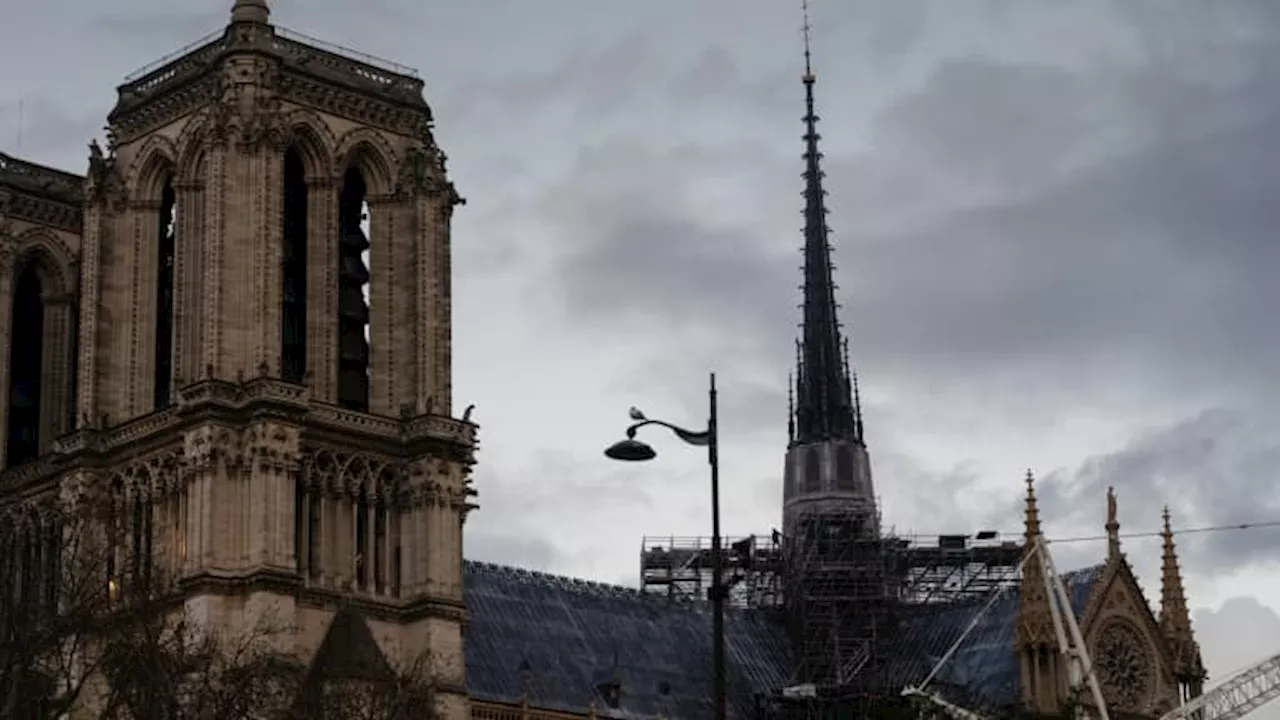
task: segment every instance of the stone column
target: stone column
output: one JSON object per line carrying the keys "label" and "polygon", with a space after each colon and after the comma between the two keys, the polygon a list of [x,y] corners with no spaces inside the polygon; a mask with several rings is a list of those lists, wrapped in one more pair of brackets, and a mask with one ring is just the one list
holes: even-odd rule
{"label": "stone column", "polygon": [[174,316],[173,321],[174,343],[174,384],[193,382],[201,377],[200,358],[201,318],[203,286],[203,235],[205,215],[203,181],[179,183],[175,188],[178,219],[175,253],[174,278]]}
{"label": "stone column", "polygon": [[260,143],[253,149],[256,171],[255,181],[260,183],[255,210],[259,232],[254,248],[253,280],[257,292],[255,296],[257,333],[254,366],[248,376],[257,376],[263,368],[272,377],[280,377],[282,348],[281,343],[283,240],[283,166],[284,148],[274,143]]}
{"label": "stone column", "polygon": [[[101,299],[100,266],[100,253],[106,202],[100,198],[86,203],[84,211],[84,224],[80,248],[80,286],[78,361],[77,395],[76,402],[77,424],[84,418],[88,418],[91,424],[96,425],[98,418],[97,386],[100,370],[98,363],[99,351],[97,329]],[[0,437],[7,438],[7,432],[0,426]],[[9,296],[0,292],[5,299]],[[7,319],[0,322],[7,324]]]}
{"label": "stone column", "polygon": [[415,249],[414,268],[416,294],[414,334],[415,350],[414,392],[415,414],[433,412],[432,404],[438,404],[433,387],[435,375],[436,329],[440,321],[438,257],[439,227],[435,205],[424,193],[419,193],[413,201],[413,215],[415,234]]}
{"label": "stone column", "polygon": [[399,401],[396,394],[395,370],[397,366],[396,337],[406,334],[398,321],[404,320],[397,313],[403,290],[408,289],[396,281],[401,257],[397,251],[397,217],[399,210],[397,198],[392,195],[378,195],[367,198],[370,215],[370,268],[371,276],[369,290],[370,320],[370,400],[369,409],[371,413],[389,416],[397,416]]}
{"label": "stone column", "polygon": [[130,224],[132,233],[132,276],[135,280],[129,290],[130,302],[129,343],[124,414],[119,421],[146,414],[153,409],[155,372],[154,368],[158,272],[159,215],[161,202],[149,199],[132,202],[129,207]]}
{"label": "stone column", "polygon": [[445,415],[452,415],[452,278],[451,221],[455,197],[450,193],[435,197],[434,229],[434,302],[435,308],[431,336],[424,342],[432,347],[431,372],[422,374],[421,378],[431,378],[430,385],[436,407],[427,409]]}
{"label": "stone column", "polygon": [[68,420],[72,405],[71,390],[71,370],[74,360],[72,316],[74,297],[67,289],[52,293],[46,293],[42,299],[44,304],[44,331],[41,388],[40,448],[42,453],[48,451],[54,439],[69,430]]}
{"label": "stone column", "polygon": [[224,265],[226,252],[227,222],[227,165],[228,145],[226,136],[215,132],[208,158],[208,176],[205,201],[204,234],[202,238],[203,264],[199,318],[201,323],[199,360],[197,364],[198,378],[203,379],[210,374],[214,377],[227,377],[223,352],[225,319],[223,309],[223,296],[226,291],[226,283],[234,278],[228,277]]}

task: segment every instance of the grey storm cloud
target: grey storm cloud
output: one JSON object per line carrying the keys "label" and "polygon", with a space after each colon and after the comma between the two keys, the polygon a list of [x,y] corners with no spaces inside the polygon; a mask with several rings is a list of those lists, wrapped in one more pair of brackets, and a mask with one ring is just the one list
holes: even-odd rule
{"label": "grey storm cloud", "polygon": [[[1237,410],[1213,410],[1138,437],[1126,447],[1088,459],[1077,468],[1056,471],[1045,478],[1041,491],[1047,518],[1071,524],[1097,526],[1097,502],[1109,486],[1115,486],[1124,513],[1143,531],[1154,530],[1161,498],[1169,507],[1177,528],[1224,528],[1259,522],[1263,526],[1252,529],[1224,530],[1184,537],[1180,553],[1191,562],[1225,572],[1258,562],[1273,563],[1280,554],[1280,527],[1266,526],[1280,518],[1280,496],[1275,492],[1280,461],[1280,441],[1274,431],[1274,423],[1262,412],[1248,413]],[[1143,511],[1148,517],[1134,516]]]}
{"label": "grey storm cloud", "polygon": [[[841,296],[857,363],[877,385],[922,390],[921,377],[970,387],[956,398],[972,408],[976,392],[1012,395],[1030,388],[1078,401],[1136,388],[1149,395],[1201,401],[1206,412],[1129,441],[1122,437],[1077,468],[1050,468],[1048,507],[1076,508],[1090,528],[1106,485],[1116,484],[1130,497],[1168,497],[1187,524],[1247,521],[1280,515],[1273,477],[1275,424],[1261,399],[1276,396],[1269,375],[1280,359],[1273,314],[1280,301],[1280,244],[1273,239],[1280,222],[1280,157],[1268,151],[1280,131],[1280,39],[1247,31],[1276,12],[1262,3],[1240,3],[1212,22],[1169,24],[1133,51],[1140,61],[1031,67],[973,55],[942,63],[915,89],[884,109],[872,121],[864,150],[833,152],[826,160]],[[712,140],[698,147],[613,141],[586,147],[541,203],[544,220],[565,239],[548,285],[559,289],[565,319],[606,327],[622,322],[668,337],[706,336],[738,355],[762,358],[779,378],[786,372],[798,313],[799,123],[792,119],[793,145]],[[1226,532],[1190,551],[1238,567],[1274,552],[1275,536]],[[962,463],[947,478],[918,471],[891,450],[876,454],[879,469],[958,496],[972,482]],[[777,430],[785,400],[780,382],[772,390],[749,387],[752,403],[737,419]],[[764,100],[769,120],[799,106],[798,87],[792,98]],[[718,208],[708,185],[750,187]],[[1153,6],[1117,15],[1142,27],[1153,24]],[[830,137],[845,133],[847,122],[828,113],[820,129]],[[1221,34],[1212,44],[1202,41],[1207,29]]]}
{"label": "grey storm cloud", "polygon": [[[1280,104],[1262,88],[1276,76],[1268,54],[1236,83],[1194,83],[1170,69],[1151,70],[1127,80],[1135,95],[1115,113],[1143,139],[1069,172],[1053,170],[1071,162],[1070,146],[1084,142],[1094,122],[1068,118],[1093,100],[1081,80],[1059,71],[1033,71],[973,61],[944,67],[922,91],[886,111],[868,162],[833,157],[831,205],[845,309],[859,359],[894,372],[986,372],[1024,363],[1057,366],[1052,375],[1063,378],[1119,353],[1181,381],[1240,369],[1238,363],[1271,366],[1280,356],[1267,316],[1280,299],[1280,286],[1269,280],[1280,260],[1280,246],[1270,238],[1280,219],[1280,161],[1264,152],[1280,128]],[[616,145],[583,155],[573,171],[593,188],[563,221],[591,240],[574,249],[558,273],[568,311],[606,320],[619,313],[656,315],[664,322],[751,333],[765,350],[785,347],[795,315],[796,262],[785,259],[796,243],[797,179],[790,192],[758,209],[778,213],[762,222],[756,214],[733,223],[680,200],[693,192],[686,178],[732,177],[749,182],[760,168],[791,178],[799,161],[757,148],[728,146],[717,152],[675,150],[667,157]],[[862,231],[867,212],[877,212],[848,193],[875,181],[876,155],[921,163],[921,173],[984,178],[1006,195],[934,215],[925,227],[879,233]],[[1225,118],[1204,115],[1204,107],[1231,107]],[[639,307],[632,299],[643,290],[648,301]]]}

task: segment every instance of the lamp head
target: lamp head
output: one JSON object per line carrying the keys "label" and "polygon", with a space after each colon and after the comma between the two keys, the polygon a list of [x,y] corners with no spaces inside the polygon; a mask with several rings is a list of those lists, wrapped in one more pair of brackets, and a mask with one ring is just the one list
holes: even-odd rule
{"label": "lamp head", "polygon": [[656,457],[656,451],[647,444],[629,437],[614,444],[604,451],[605,456],[614,460],[632,462],[647,461]]}

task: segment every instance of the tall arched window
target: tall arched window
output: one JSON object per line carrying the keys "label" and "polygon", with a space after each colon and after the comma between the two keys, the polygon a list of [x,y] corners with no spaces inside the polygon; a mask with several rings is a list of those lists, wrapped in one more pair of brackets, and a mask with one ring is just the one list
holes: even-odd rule
{"label": "tall arched window", "polygon": [[366,412],[369,406],[369,350],[368,337],[369,309],[366,295],[370,274],[365,262],[365,254],[371,245],[363,226],[367,218],[366,185],[364,177],[357,168],[351,168],[344,174],[339,207],[339,269],[338,338],[339,342],[338,383],[338,403],[342,406]]}
{"label": "tall arched window", "polygon": [[45,323],[44,288],[35,260],[29,259],[18,266],[13,286],[9,367],[8,434],[6,448],[6,467],[14,467],[34,459],[39,456],[42,370],[44,357],[44,327]]}
{"label": "tall arched window", "polygon": [[302,157],[294,147],[285,152],[283,172],[283,245],[281,335],[281,378],[289,382],[301,383],[307,369],[307,234],[308,194]]}
{"label": "tall arched window", "polygon": [[154,408],[160,409],[170,405],[173,374],[174,265],[175,259],[177,216],[176,194],[171,179],[167,179],[162,190],[158,221],[156,306],[154,356]]}

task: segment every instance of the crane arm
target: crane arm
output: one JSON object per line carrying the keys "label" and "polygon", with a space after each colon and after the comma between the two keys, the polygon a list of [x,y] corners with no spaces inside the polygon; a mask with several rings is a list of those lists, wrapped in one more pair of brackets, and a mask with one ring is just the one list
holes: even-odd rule
{"label": "crane arm", "polygon": [[931,693],[915,687],[905,687],[901,694],[905,697],[917,697],[927,700],[940,708],[946,715],[954,720],[989,720],[984,716],[976,713],[949,702],[936,693]]}
{"label": "crane arm", "polygon": [[1164,715],[1160,720],[1236,720],[1243,717],[1280,696],[1280,655],[1273,655],[1228,678],[1206,693]]}

